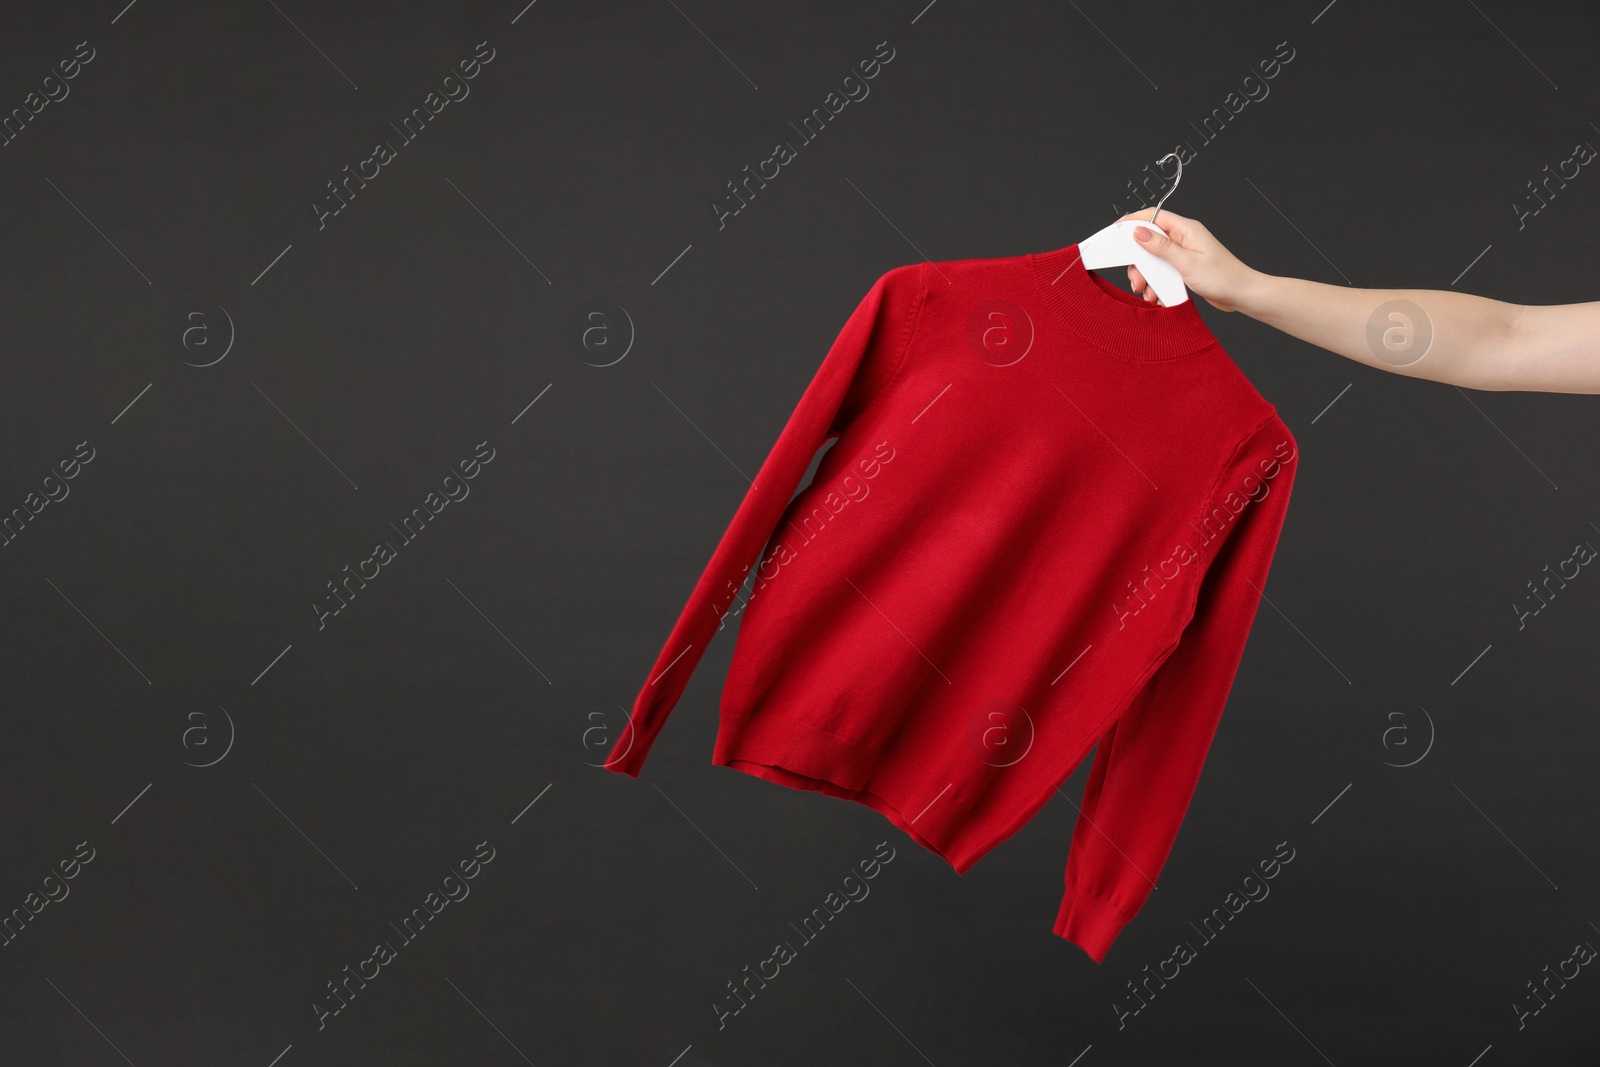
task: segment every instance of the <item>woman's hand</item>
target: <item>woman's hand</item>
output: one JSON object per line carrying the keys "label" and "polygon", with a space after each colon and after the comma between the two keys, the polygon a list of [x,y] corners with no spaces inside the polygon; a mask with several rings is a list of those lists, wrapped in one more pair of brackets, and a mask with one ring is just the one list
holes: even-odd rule
{"label": "woman's hand", "polygon": [[[1186,288],[1204,298],[1213,306],[1225,312],[1235,311],[1242,295],[1259,274],[1238,259],[1200,223],[1163,208],[1157,223],[1168,237],[1146,227],[1135,227],[1135,240],[1143,233],[1150,239],[1140,242],[1147,250],[1177,267]],[[1137,268],[1130,265],[1128,272],[1133,292],[1148,301],[1159,304],[1159,299]],[[1121,217],[1125,219],[1149,220],[1156,209],[1146,208]]]}

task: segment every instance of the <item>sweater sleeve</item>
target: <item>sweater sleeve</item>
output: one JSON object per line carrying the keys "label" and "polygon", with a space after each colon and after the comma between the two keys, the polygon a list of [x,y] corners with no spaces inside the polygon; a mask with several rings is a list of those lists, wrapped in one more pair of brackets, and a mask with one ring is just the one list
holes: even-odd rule
{"label": "sweater sleeve", "polygon": [[1209,537],[1187,565],[1203,567],[1191,617],[1154,672],[1100,741],[1071,843],[1063,897],[1053,931],[1080,946],[1099,964],[1124,926],[1139,912],[1161,873],[1193,795],[1244,650],[1288,508],[1298,447],[1275,411],[1237,446],[1195,527],[1191,546]]}
{"label": "sweater sleeve", "polygon": [[659,731],[680,697],[757,556],[770,537],[821,445],[842,433],[897,374],[926,292],[922,262],[891,269],[876,281],[847,319],[757,474],[700,577],[634,701],[629,722],[612,747],[604,768],[637,778]]}

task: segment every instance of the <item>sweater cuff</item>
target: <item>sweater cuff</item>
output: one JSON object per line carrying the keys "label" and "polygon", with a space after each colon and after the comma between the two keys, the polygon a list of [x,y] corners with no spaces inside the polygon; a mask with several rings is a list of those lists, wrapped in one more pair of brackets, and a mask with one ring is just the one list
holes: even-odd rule
{"label": "sweater cuff", "polygon": [[1076,944],[1085,951],[1096,964],[1102,963],[1110,947],[1123,928],[1133,917],[1110,903],[1088,891],[1074,886],[1069,886],[1060,906],[1053,930],[1055,934]]}
{"label": "sweater cuff", "polygon": [[646,738],[640,736],[635,723],[630,720],[618,740],[613,745],[605,761],[600,765],[603,769],[625,775],[637,779],[640,775],[644,762],[654,742],[654,736]]}
{"label": "sweater cuff", "polygon": [[624,757],[601,764],[602,769],[622,774],[637,779],[642,771],[643,758],[642,756],[635,758]]}

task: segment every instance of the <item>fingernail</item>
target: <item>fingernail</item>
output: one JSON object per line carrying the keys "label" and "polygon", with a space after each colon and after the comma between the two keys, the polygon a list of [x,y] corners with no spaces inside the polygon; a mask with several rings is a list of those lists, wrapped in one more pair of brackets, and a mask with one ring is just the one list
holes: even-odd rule
{"label": "fingernail", "polygon": [[1143,227],[1136,227],[1134,233],[1136,239],[1142,243],[1148,242],[1151,236],[1151,231]]}

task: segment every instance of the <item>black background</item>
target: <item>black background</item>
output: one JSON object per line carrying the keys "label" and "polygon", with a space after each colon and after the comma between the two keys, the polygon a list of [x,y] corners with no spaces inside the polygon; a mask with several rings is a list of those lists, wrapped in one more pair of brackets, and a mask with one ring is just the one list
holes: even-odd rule
{"label": "black background", "polygon": [[[96,56],[0,153],[5,386],[0,395],[0,511],[19,506],[85,440],[95,456],[0,554],[5,695],[0,911],[20,908],[82,841],[95,856],[0,952],[0,1064],[699,1064],[1600,1063],[1600,977],[1586,969],[1519,1030],[1526,983],[1600,935],[1595,669],[1600,581],[1586,570],[1520,631],[1512,604],[1582,541],[1600,544],[1594,398],[1471,391],[1368,369],[1202,303],[1206,321],[1299,438],[1302,469],[1266,596],[1195,799],[1159,887],[1100,967],[1050,930],[1087,764],[1023,831],[961,879],[868,808],[776,786],[709,764],[731,632],[715,643],[637,782],[595,768],[702,567],[834,335],[874,278],[900,263],[1059,249],[1135,207],[1124,184],[1184,140],[1196,154],[1168,207],[1199,219],[1254,267],[1342,284],[1451,289],[1533,304],[1593,299],[1600,180],[1586,170],[1520,228],[1512,205],[1581,141],[1598,144],[1592,4],[1551,2],[1112,4],[570,2],[423,4],[110,0],[0,12],[0,111],[15,107],[86,39]],[[711,1005],[883,840],[897,851],[871,889],[721,1030]],[[870,89],[722,229],[711,205],[884,40],[896,51]],[[311,605],[484,440],[496,451],[469,489],[321,630]],[[311,204],[485,40],[495,59],[322,230]],[[1296,857],[1145,1009],[1119,1029],[1114,1005],[1284,840]],[[483,841],[495,858],[349,1005],[319,1028],[315,1004]],[[1283,41],[1295,56],[1211,141],[1195,130]]]}

